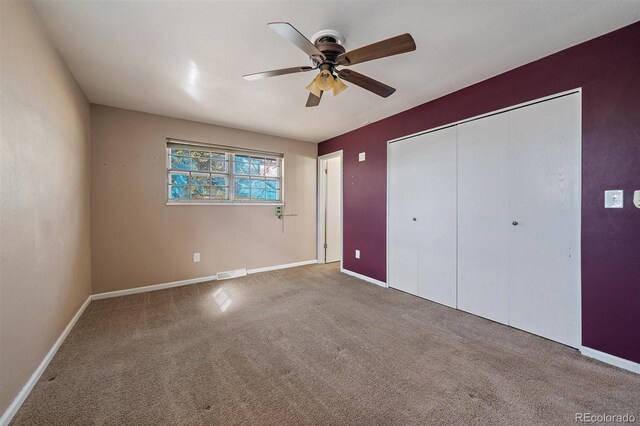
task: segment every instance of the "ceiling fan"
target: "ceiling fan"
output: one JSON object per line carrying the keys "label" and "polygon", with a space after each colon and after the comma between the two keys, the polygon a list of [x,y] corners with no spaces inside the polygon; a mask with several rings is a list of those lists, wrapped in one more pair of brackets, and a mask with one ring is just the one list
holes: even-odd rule
{"label": "ceiling fan", "polygon": [[305,52],[311,60],[312,66],[306,66],[287,68],[244,75],[245,80],[254,80],[288,74],[310,71],[320,69],[319,73],[306,88],[310,92],[306,106],[311,107],[319,105],[322,95],[326,91],[332,90],[334,97],[347,88],[341,79],[345,80],[385,98],[394,93],[396,89],[350,69],[337,69],[336,66],[349,66],[372,60],[409,52],[416,49],[415,41],[409,33],[394,37],[347,52],[342,45],[344,38],[335,30],[324,30],[317,33],[309,40],[290,24],[286,22],[274,22],[267,24],[270,28]]}

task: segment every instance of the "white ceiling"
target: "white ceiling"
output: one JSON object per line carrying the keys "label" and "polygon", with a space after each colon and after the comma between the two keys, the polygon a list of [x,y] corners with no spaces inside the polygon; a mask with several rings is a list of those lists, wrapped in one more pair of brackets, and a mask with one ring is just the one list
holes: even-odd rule
{"label": "white ceiling", "polygon": [[[32,2],[57,47],[91,102],[249,130],[312,142],[318,142],[357,128],[367,121],[376,121],[594,37],[640,20],[640,0],[574,1],[285,1],[78,1],[36,0]],[[241,78],[242,74],[310,64],[306,55],[266,26],[271,21],[288,21],[309,38],[320,29],[331,28],[343,33],[347,51],[408,31],[416,39],[417,51],[394,57],[356,65],[351,68],[398,89],[390,98],[383,99],[354,85],[338,97],[325,96],[318,108],[304,108],[308,93],[304,88],[315,75],[311,72],[250,82]]]}

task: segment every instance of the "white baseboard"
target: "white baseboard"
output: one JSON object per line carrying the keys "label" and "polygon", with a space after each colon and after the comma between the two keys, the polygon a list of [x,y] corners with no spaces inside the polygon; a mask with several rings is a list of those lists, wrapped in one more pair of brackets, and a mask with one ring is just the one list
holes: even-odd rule
{"label": "white baseboard", "polygon": [[9,424],[43,373],[73,327],[92,299],[90,295],[76,313],[55,342],[39,365],[13,401],[0,418],[0,426],[5,426]]}
{"label": "white baseboard", "polygon": [[316,258],[312,260],[310,260],[292,263],[265,267],[246,270],[248,274],[252,274],[277,270],[296,267],[319,263]]}
{"label": "white baseboard", "polygon": [[387,283],[386,283],[358,273],[342,268],[341,267],[340,271],[345,274],[350,275],[357,278],[377,285],[383,287],[388,288],[388,287]]}
{"label": "white baseboard", "polygon": [[[171,288],[217,280],[217,273],[216,275],[177,281],[140,287],[96,294],[92,295],[92,300],[97,300],[134,294]],[[311,260],[298,262],[265,267],[252,269],[247,270],[247,274],[252,274],[307,265],[317,263],[317,260]]]}
{"label": "white baseboard", "polygon": [[635,362],[602,352],[597,350],[582,346],[580,349],[581,354],[588,357],[604,362],[635,373],[640,375],[640,364]]}
{"label": "white baseboard", "polygon": [[159,290],[182,286],[217,280],[217,275],[210,276],[190,279],[171,282],[128,289],[120,290],[109,292],[100,293],[92,295],[92,300],[97,300],[128,295]]}

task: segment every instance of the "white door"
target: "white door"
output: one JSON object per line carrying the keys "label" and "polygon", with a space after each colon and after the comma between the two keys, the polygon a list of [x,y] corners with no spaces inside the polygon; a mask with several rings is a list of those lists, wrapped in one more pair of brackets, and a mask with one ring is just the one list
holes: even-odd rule
{"label": "white door", "polygon": [[325,234],[325,241],[326,245],[325,254],[325,262],[336,262],[341,260],[341,245],[342,247],[341,235],[341,157],[334,157],[326,160],[326,193]]}
{"label": "white door", "polygon": [[499,114],[466,123],[457,126],[458,136],[458,308],[486,318],[504,323],[508,323],[508,259],[507,254],[508,234],[512,225],[508,214],[508,180],[507,171],[509,130],[508,125],[508,114]]}
{"label": "white door", "polygon": [[420,211],[418,220],[419,238],[419,296],[452,307],[456,307],[456,270],[457,266],[456,255],[456,213],[457,209],[456,204],[456,127],[448,128],[414,137],[420,148],[421,176],[414,186],[421,195]]}
{"label": "white door", "polygon": [[389,144],[388,191],[388,281],[389,286],[412,294],[418,295],[418,211],[420,207],[420,165],[418,144],[412,138]]}
{"label": "white door", "polygon": [[580,186],[580,94],[573,94],[511,111],[509,115],[510,124],[509,161],[509,219],[510,223],[509,242],[509,324],[513,326],[574,347],[580,346]]}

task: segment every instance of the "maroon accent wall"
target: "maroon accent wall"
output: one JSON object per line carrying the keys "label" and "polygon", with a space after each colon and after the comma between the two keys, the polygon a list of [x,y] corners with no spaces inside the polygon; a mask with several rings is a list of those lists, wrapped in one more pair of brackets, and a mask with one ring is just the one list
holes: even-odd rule
{"label": "maroon accent wall", "polygon": [[[319,156],[344,149],[344,268],[386,282],[386,142],[392,139],[582,86],[583,121],[582,126],[582,303],[583,345],[601,351],[636,362],[640,362],[640,210],[632,205],[633,190],[640,190],[640,21],[629,26],[562,51],[411,109],[321,143],[318,148]],[[624,209],[604,209],[604,189],[624,189]],[[358,152],[366,152],[366,162],[358,162]],[[355,249],[361,249],[361,259],[357,260],[353,255]]]}

